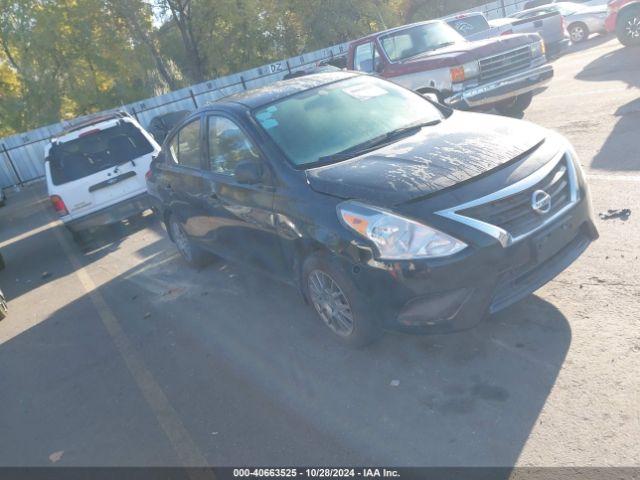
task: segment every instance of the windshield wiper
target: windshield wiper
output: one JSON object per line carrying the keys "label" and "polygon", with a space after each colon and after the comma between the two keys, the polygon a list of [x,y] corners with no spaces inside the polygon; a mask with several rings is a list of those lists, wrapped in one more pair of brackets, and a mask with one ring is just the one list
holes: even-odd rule
{"label": "windshield wiper", "polygon": [[376,149],[405,137],[418,133],[422,128],[440,123],[440,119],[430,121],[417,123],[398,128],[390,131],[384,134],[345,150],[331,155],[320,157],[316,163],[320,164],[344,160],[363,154]]}

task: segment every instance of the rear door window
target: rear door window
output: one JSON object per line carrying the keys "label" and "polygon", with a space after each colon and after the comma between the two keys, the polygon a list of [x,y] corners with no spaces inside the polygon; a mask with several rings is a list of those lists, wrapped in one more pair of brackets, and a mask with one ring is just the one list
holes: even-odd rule
{"label": "rear door window", "polygon": [[66,142],[53,145],[50,151],[49,158],[52,181],[54,185],[60,185],[89,176],[106,169],[125,163],[152,152],[154,148],[140,130],[129,122],[123,122],[115,126],[87,134]]}
{"label": "rear door window", "polygon": [[180,165],[198,169],[202,168],[201,161],[200,136],[200,119],[199,117],[182,128],[173,138],[169,144],[170,154],[175,163]]}

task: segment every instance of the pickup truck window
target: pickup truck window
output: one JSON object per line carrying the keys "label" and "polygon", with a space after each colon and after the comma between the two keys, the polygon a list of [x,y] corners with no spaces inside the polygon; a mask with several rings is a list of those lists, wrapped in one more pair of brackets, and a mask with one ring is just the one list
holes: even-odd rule
{"label": "pickup truck window", "polygon": [[398,30],[381,37],[381,42],[385,52],[391,61],[398,61],[413,57],[428,51],[435,50],[461,42],[465,42],[465,38],[444,22],[432,22]]}
{"label": "pickup truck window", "polygon": [[294,166],[308,168],[315,164],[324,163],[321,158],[334,156],[395,130],[415,124],[437,122],[443,118],[438,109],[418,94],[386,81],[374,77],[362,75],[298,93],[256,110],[253,115],[264,130],[280,148],[287,158]]}
{"label": "pickup truck window", "polygon": [[356,49],[355,48],[354,60],[355,70],[369,73],[374,72],[380,61],[379,55],[377,50],[374,46],[373,42],[358,45]]}
{"label": "pickup truck window", "polygon": [[483,15],[471,15],[460,18],[456,18],[447,20],[448,24],[461,34],[466,37],[488,30],[490,26],[486,19]]}

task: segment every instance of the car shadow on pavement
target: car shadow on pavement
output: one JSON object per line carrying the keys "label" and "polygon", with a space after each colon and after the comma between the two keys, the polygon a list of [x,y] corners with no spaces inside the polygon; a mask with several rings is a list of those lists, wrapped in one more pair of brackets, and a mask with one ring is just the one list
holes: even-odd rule
{"label": "car shadow on pavement", "polygon": [[[603,112],[603,114],[613,114],[618,118],[617,123],[607,138],[599,152],[595,156],[590,167],[594,169],[613,171],[640,171],[640,158],[637,147],[637,138],[640,133],[640,97],[620,107],[614,112]],[[611,81],[620,81],[626,83],[626,88],[640,89],[640,63],[638,59],[640,48],[621,47],[616,50],[608,53],[598,58],[586,66],[575,76],[579,80],[596,82]]]}
{"label": "car shadow on pavement", "polygon": [[0,211],[0,250],[7,266],[0,274],[0,285],[10,303],[26,293],[73,273],[73,267],[62,252],[58,255],[52,255],[51,251],[57,244],[59,236],[63,236],[80,250],[81,262],[85,265],[95,262],[117,249],[125,238],[145,228],[150,228],[158,231],[162,228],[155,217],[149,215],[132,219],[128,222],[101,228],[84,235],[79,244],[73,241],[70,233],[61,223],[52,223],[57,217],[50,206],[42,185],[33,185],[9,196],[9,204]]}
{"label": "car shadow on pavement", "polygon": [[438,336],[412,336],[390,333],[368,348],[353,350],[336,343],[294,289],[245,268],[222,262],[198,271],[189,269],[178,257],[150,258],[93,291],[110,307],[105,321],[87,295],[63,307],[32,328],[0,345],[0,377],[5,378],[0,396],[8,434],[0,442],[0,464],[41,464],[52,451],[66,451],[59,465],[170,465],[176,462],[164,436],[119,355],[105,323],[116,321],[135,355],[152,375],[207,461],[214,465],[322,465],[386,464],[397,466],[514,466],[538,420],[571,344],[570,324],[558,309],[535,295],[465,332]]}
{"label": "car shadow on pavement", "polygon": [[609,41],[614,37],[610,34],[597,34],[582,42],[576,44],[574,43],[567,49],[563,56],[570,54],[584,51],[589,49],[603,44]]}

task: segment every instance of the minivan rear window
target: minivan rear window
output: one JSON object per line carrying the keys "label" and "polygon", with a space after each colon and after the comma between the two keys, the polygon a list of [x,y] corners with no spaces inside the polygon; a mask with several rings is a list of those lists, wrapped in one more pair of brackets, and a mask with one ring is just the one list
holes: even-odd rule
{"label": "minivan rear window", "polygon": [[73,181],[136,159],[141,156],[152,152],[154,148],[139,129],[129,122],[122,122],[117,125],[70,141],[53,145],[50,151],[49,158],[52,181],[54,185],[59,185]]}

